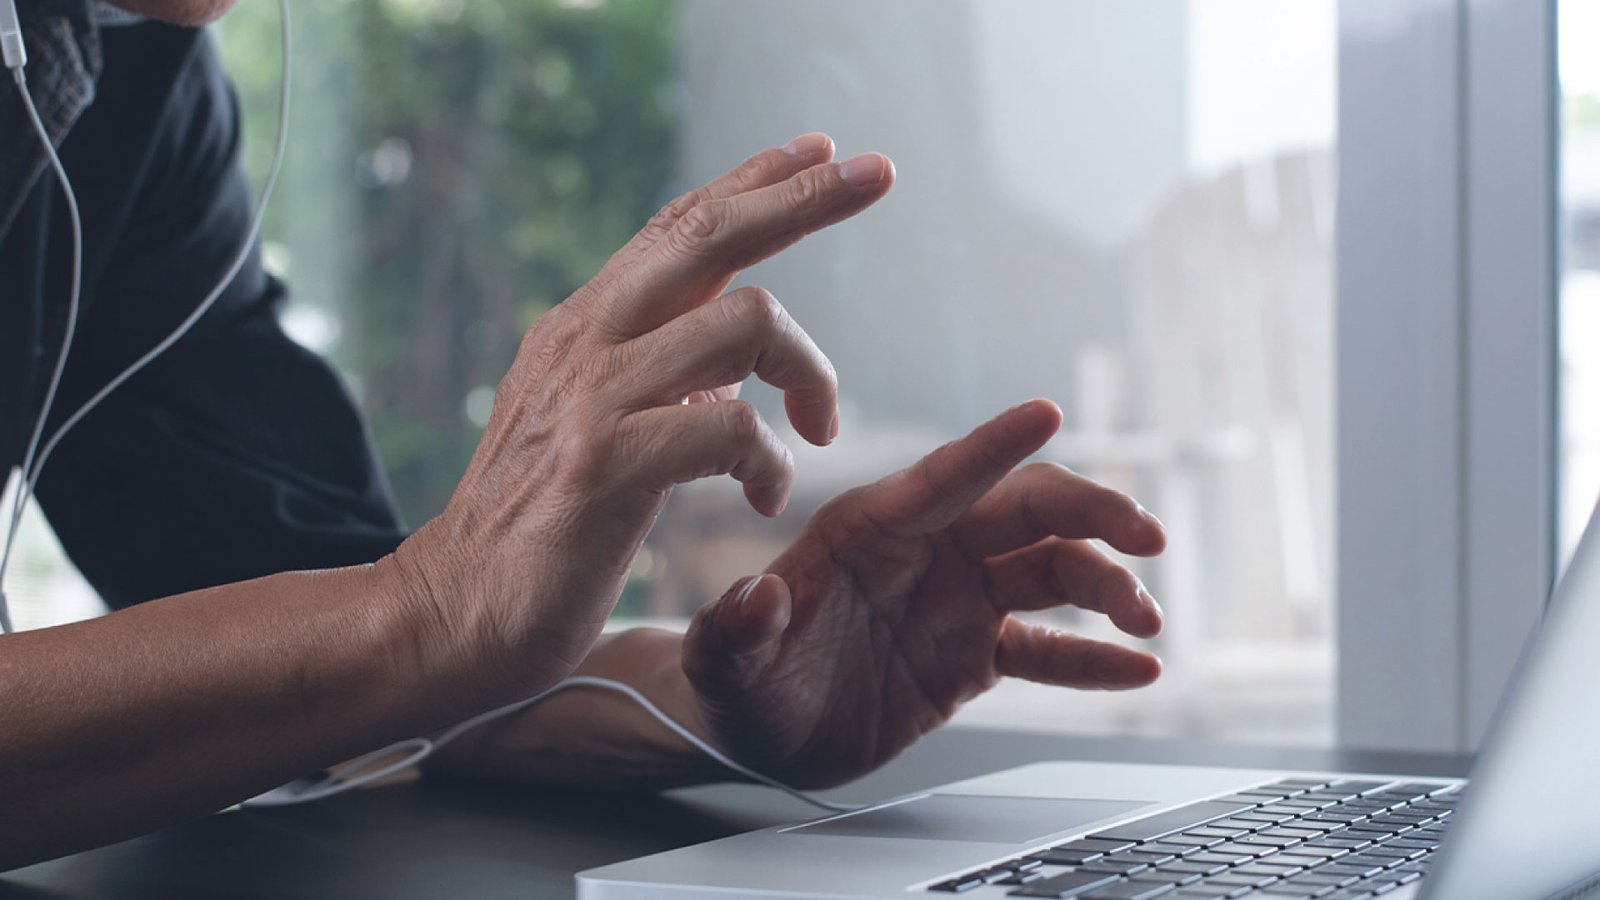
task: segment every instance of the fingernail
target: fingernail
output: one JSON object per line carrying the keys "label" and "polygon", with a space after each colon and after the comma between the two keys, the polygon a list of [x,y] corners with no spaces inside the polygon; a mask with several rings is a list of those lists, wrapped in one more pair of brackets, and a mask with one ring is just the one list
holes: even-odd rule
{"label": "fingernail", "polygon": [[815,154],[824,151],[831,143],[831,139],[825,134],[818,132],[813,132],[797,136],[782,148],[784,152],[795,156]]}
{"label": "fingernail", "polygon": [[1164,610],[1151,594],[1146,589],[1140,588],[1139,595],[1142,601],[1146,604],[1159,616],[1164,617]]}
{"label": "fingernail", "polygon": [[831,443],[839,434],[841,422],[839,413],[836,409],[832,417],[829,430],[829,442]]}
{"label": "fingernail", "polygon": [[1140,505],[1137,510],[1143,517],[1158,527],[1165,527],[1158,517]]}
{"label": "fingernail", "polygon": [[764,576],[758,575],[750,579],[740,590],[733,601],[736,606],[743,607],[758,585]]}
{"label": "fingernail", "polygon": [[848,183],[862,185],[876,184],[882,181],[887,171],[886,158],[874,153],[869,153],[854,157],[840,164],[840,176]]}

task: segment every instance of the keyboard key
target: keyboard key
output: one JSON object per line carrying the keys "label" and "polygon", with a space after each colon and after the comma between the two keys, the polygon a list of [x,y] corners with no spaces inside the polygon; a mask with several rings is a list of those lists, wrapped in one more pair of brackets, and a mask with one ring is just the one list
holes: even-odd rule
{"label": "keyboard key", "polygon": [[1165,895],[1174,890],[1174,886],[1166,883],[1154,883],[1135,880],[1120,883],[1096,889],[1081,895],[1086,900],[1147,900]]}
{"label": "keyboard key", "polygon": [[1315,889],[1328,888],[1339,888],[1355,883],[1358,879],[1353,876],[1340,876],[1317,872],[1301,874],[1287,880],[1287,884]]}
{"label": "keyboard key", "polygon": [[1373,844],[1378,835],[1362,836],[1346,831],[1342,831],[1335,835],[1310,841],[1306,846],[1315,847],[1329,847],[1350,850],[1358,850]]}
{"label": "keyboard key", "polygon": [[1304,870],[1300,867],[1271,865],[1263,861],[1257,861],[1250,864],[1233,868],[1227,875],[1270,877],[1274,879],[1287,877]]}
{"label": "keyboard key", "polygon": [[1056,865],[1076,866],[1102,859],[1106,854],[1096,850],[1073,850],[1061,848],[1055,848],[1034,853],[1034,857],[1047,864]]}
{"label": "keyboard key", "polygon": [[1338,780],[1331,784],[1329,788],[1361,794],[1377,791],[1388,786],[1392,782],[1357,780]]}
{"label": "keyboard key", "polygon": [[1043,879],[1047,876],[1042,872],[1037,870],[1031,871],[1023,871],[1015,873],[1011,877],[999,882],[1002,885],[1012,886],[1029,884]]}
{"label": "keyboard key", "polygon": [[1198,863],[1191,860],[1181,860],[1175,863],[1168,863],[1164,866],[1156,866],[1157,874],[1195,874],[1195,876],[1206,876],[1206,874],[1220,874],[1227,870],[1227,863]]}
{"label": "keyboard key", "polygon": [[1094,834],[1090,838],[1141,841],[1157,838],[1226,817],[1251,808],[1246,804],[1203,801],[1113,827]]}
{"label": "keyboard key", "polygon": [[1210,848],[1205,852],[1215,854],[1251,857],[1262,855],[1271,851],[1272,847],[1261,845],[1252,845],[1234,841]]}
{"label": "keyboard key", "polygon": [[1425,856],[1427,851],[1418,849],[1405,849],[1386,844],[1376,847],[1367,849],[1361,853],[1369,858],[1384,858],[1401,861],[1409,861]]}
{"label": "keyboard key", "polygon": [[1103,858],[1080,866],[1078,871],[1115,875],[1131,875],[1150,868],[1150,864],[1134,860],[1118,860],[1114,861],[1108,858]]}
{"label": "keyboard key", "polygon": [[1198,835],[1192,832],[1184,832],[1179,834],[1172,835],[1162,838],[1161,842],[1167,844],[1196,846],[1201,848],[1215,846],[1224,842],[1225,837],[1231,837],[1231,834],[1222,836]]}
{"label": "keyboard key", "polygon": [[1263,809],[1255,809],[1233,816],[1224,823],[1216,823],[1225,827],[1232,827],[1235,822],[1248,824],[1253,828],[1269,826],[1297,818],[1295,811],[1285,812],[1268,812]]}
{"label": "keyboard key", "polygon": [[1242,875],[1231,871],[1224,874],[1208,878],[1200,884],[1209,885],[1215,884],[1251,888],[1264,886],[1278,880],[1276,875]]}
{"label": "keyboard key", "polygon": [[1127,840],[1109,840],[1091,837],[1076,840],[1056,845],[1051,849],[1095,850],[1104,853],[1111,853],[1132,848],[1136,842]]}
{"label": "keyboard key", "polygon": [[1192,880],[1197,880],[1202,876],[1220,873],[1228,869],[1228,865],[1215,863],[1193,863],[1186,860],[1176,862],[1157,867],[1145,876],[1152,879],[1161,878],[1172,880],[1182,877],[1181,883],[1188,883]]}
{"label": "keyboard key", "polygon": [[1432,795],[1450,790],[1452,786],[1448,785],[1421,783],[1402,783],[1389,789],[1394,792],[1408,793],[1415,792],[1422,795]]}
{"label": "keyboard key", "polygon": [[1267,786],[1272,789],[1284,788],[1288,789],[1309,790],[1320,788],[1329,783],[1323,780],[1304,778],[1282,779]]}
{"label": "keyboard key", "polygon": [[1191,829],[1180,833],[1184,835],[1196,837],[1214,837],[1226,840],[1235,836],[1257,830],[1256,826],[1260,824],[1247,822],[1239,823],[1241,827],[1225,824],[1234,821],[1227,818],[1196,829]]}
{"label": "keyboard key", "polygon": [[1313,791],[1301,796],[1302,799],[1309,798],[1324,798],[1342,802],[1343,801],[1359,797],[1360,792],[1342,788],[1336,785]]}
{"label": "keyboard key", "polygon": [[972,890],[982,886],[986,883],[982,878],[975,875],[967,875],[931,886],[930,891],[954,893],[960,893]]}
{"label": "keyboard key", "polygon": [[1379,812],[1389,809],[1393,804],[1372,800],[1365,799],[1361,800],[1348,801],[1339,805],[1338,810],[1359,811],[1373,813]]}
{"label": "keyboard key", "polygon": [[1277,806],[1300,809],[1318,810],[1336,805],[1337,801],[1321,799],[1309,794],[1298,797],[1286,799],[1269,806]]}
{"label": "keyboard key", "polygon": [[1252,810],[1249,814],[1280,814],[1296,817],[1306,812],[1304,807],[1288,805],[1290,800],[1283,803],[1266,805]]}
{"label": "keyboard key", "polygon": [[1364,878],[1382,871],[1385,866],[1363,863],[1355,863],[1348,859],[1343,859],[1317,869],[1319,874],[1326,874]]}
{"label": "keyboard key", "polygon": [[1254,805],[1274,802],[1286,798],[1287,794],[1275,792],[1241,792],[1213,799],[1216,801],[1246,803]]}
{"label": "keyboard key", "polygon": [[[1301,828],[1292,823],[1258,832],[1254,837],[1279,838],[1285,838],[1297,841],[1303,841],[1318,838],[1324,835],[1326,831],[1321,829]],[[1247,840],[1243,836],[1235,840],[1243,841]]]}
{"label": "keyboard key", "polygon": [[1224,866],[1230,866],[1236,864],[1241,864],[1253,858],[1253,856],[1245,856],[1230,854],[1221,854],[1208,851],[1207,851],[1184,858],[1181,862],[1193,864],[1212,864]]}
{"label": "keyboard key", "polygon": [[1335,824],[1335,825],[1352,823],[1367,818],[1369,814],[1365,812],[1350,810],[1334,809],[1309,814],[1294,821],[1300,821]]}
{"label": "keyboard key", "polygon": [[[1273,862],[1279,860],[1308,868],[1322,865],[1335,857],[1325,857],[1325,855],[1305,854],[1298,853],[1299,847],[1293,849],[1283,850],[1282,854],[1273,854],[1268,857],[1261,857],[1261,862]],[[1344,850],[1339,850],[1338,855],[1344,854]]]}
{"label": "keyboard key", "polygon": [[1296,836],[1273,836],[1264,834],[1259,834],[1242,836],[1232,843],[1236,845],[1268,848],[1259,852],[1279,849],[1297,844],[1302,842],[1302,837]]}
{"label": "keyboard key", "polygon": [[1184,900],[1200,900],[1200,898],[1230,898],[1243,896],[1249,893],[1249,888],[1219,885],[1206,885],[1202,884],[1182,889],[1170,896],[1174,898],[1184,898]]}
{"label": "keyboard key", "polygon": [[1091,889],[1116,882],[1118,876],[1078,870],[1059,874],[1021,887],[1010,892],[1008,896],[1061,898],[1076,897]]}
{"label": "keyboard key", "polygon": [[1274,854],[1269,856],[1260,858],[1247,865],[1239,868],[1245,870],[1253,870],[1257,867],[1266,867],[1273,870],[1282,877],[1303,871],[1321,862],[1321,860],[1315,860],[1302,857],[1294,857],[1281,854]]}
{"label": "keyboard key", "polygon": [[1140,849],[1121,852],[1107,856],[1104,860],[1112,862],[1133,861],[1153,866],[1177,860],[1176,854],[1144,850],[1155,845],[1142,845]]}
{"label": "keyboard key", "polygon": [[1179,857],[1198,852],[1205,848],[1193,845],[1169,843],[1169,838],[1158,841],[1137,845],[1136,852],[1159,854],[1170,856]]}

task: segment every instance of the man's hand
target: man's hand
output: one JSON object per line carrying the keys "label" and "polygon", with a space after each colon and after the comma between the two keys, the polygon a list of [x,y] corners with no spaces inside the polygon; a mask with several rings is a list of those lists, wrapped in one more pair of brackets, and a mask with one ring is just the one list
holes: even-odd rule
{"label": "man's hand", "polygon": [[758,512],[775,516],[786,503],[792,476],[791,455],[751,406],[736,400],[734,387],[752,373],[785,392],[789,419],[802,437],[818,445],[830,442],[837,428],[837,389],[832,366],[771,295],[754,286],[724,293],[736,273],[816,231],[857,213],[883,196],[893,181],[893,165],[875,153],[833,165],[830,139],[809,135],[752,157],[731,173],[669,204],[587,284],[529,330],[499,391],[486,433],[446,510],[403,545],[388,564],[422,612],[425,643],[437,644],[462,667],[495,674],[518,691],[536,690],[568,674],[590,649],[619,596],[632,558],[674,484],[717,474],[732,474]]}
{"label": "man's hand", "polygon": [[1162,623],[1159,607],[1133,575],[1087,543],[1097,538],[1126,553],[1153,556],[1166,542],[1161,524],[1128,497],[1049,463],[1014,469],[1060,428],[1060,411],[1047,401],[1033,401],[1008,411],[900,473],[840,496],[817,513],[796,543],[758,577],[745,580],[697,615],[684,642],[682,665],[696,694],[704,730],[745,764],[799,786],[828,786],[872,770],[948,719],[958,706],[1008,676],[1075,688],[1124,689],[1147,685],[1160,674],[1160,661],[1150,654],[1022,622],[1009,614],[1070,604],[1106,614],[1119,629],[1138,637],[1154,637]]}

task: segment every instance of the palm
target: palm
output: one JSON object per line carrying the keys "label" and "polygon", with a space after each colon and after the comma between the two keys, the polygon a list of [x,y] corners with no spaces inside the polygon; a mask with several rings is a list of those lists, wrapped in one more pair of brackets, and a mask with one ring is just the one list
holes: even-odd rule
{"label": "palm", "polygon": [[[990,688],[1005,674],[1079,687],[1130,687],[1149,682],[1160,668],[1148,654],[1022,624],[1009,613],[1068,602],[1108,612],[1123,629],[1147,636],[1159,628],[1159,615],[1134,579],[1083,541],[1100,536],[1132,552],[1156,552],[1161,545],[1160,529],[1129,500],[1054,466],[1009,470],[1055,430],[1054,407],[1020,407],[902,473],[840,497],[817,514],[797,542],[773,563],[743,603],[731,597],[701,613],[686,645],[685,664],[712,732],[737,755],[804,785],[832,784],[872,770],[948,719],[962,703]],[[1054,500],[1079,508],[1052,510]]]}

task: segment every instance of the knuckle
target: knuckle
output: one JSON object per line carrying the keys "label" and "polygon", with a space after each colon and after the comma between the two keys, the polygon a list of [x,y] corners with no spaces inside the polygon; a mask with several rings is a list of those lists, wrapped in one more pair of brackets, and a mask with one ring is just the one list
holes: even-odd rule
{"label": "knuckle", "polygon": [[759,414],[754,406],[742,401],[734,401],[719,404],[723,427],[726,434],[740,445],[748,445],[758,442],[760,438],[762,425]]}
{"label": "knuckle", "polygon": [[764,331],[776,330],[782,327],[788,317],[782,305],[770,291],[760,287],[747,287],[732,295],[734,313],[737,318]]}
{"label": "knuckle", "polygon": [[759,184],[764,183],[772,177],[778,170],[778,163],[772,151],[762,151],[754,154],[743,161],[736,169],[736,174],[741,184]]}
{"label": "knuckle", "polygon": [[790,205],[797,208],[809,208],[820,206],[826,198],[828,192],[821,169],[810,169],[787,181],[787,199]]}
{"label": "knuckle", "polygon": [[703,189],[697,189],[678,196],[663,206],[650,218],[644,229],[647,233],[664,232],[670,230],[683,216],[700,203],[703,195]]}
{"label": "knuckle", "polygon": [[724,209],[719,204],[700,204],[689,210],[679,218],[672,232],[678,247],[692,254],[702,254],[718,244],[728,227],[728,218]]}

